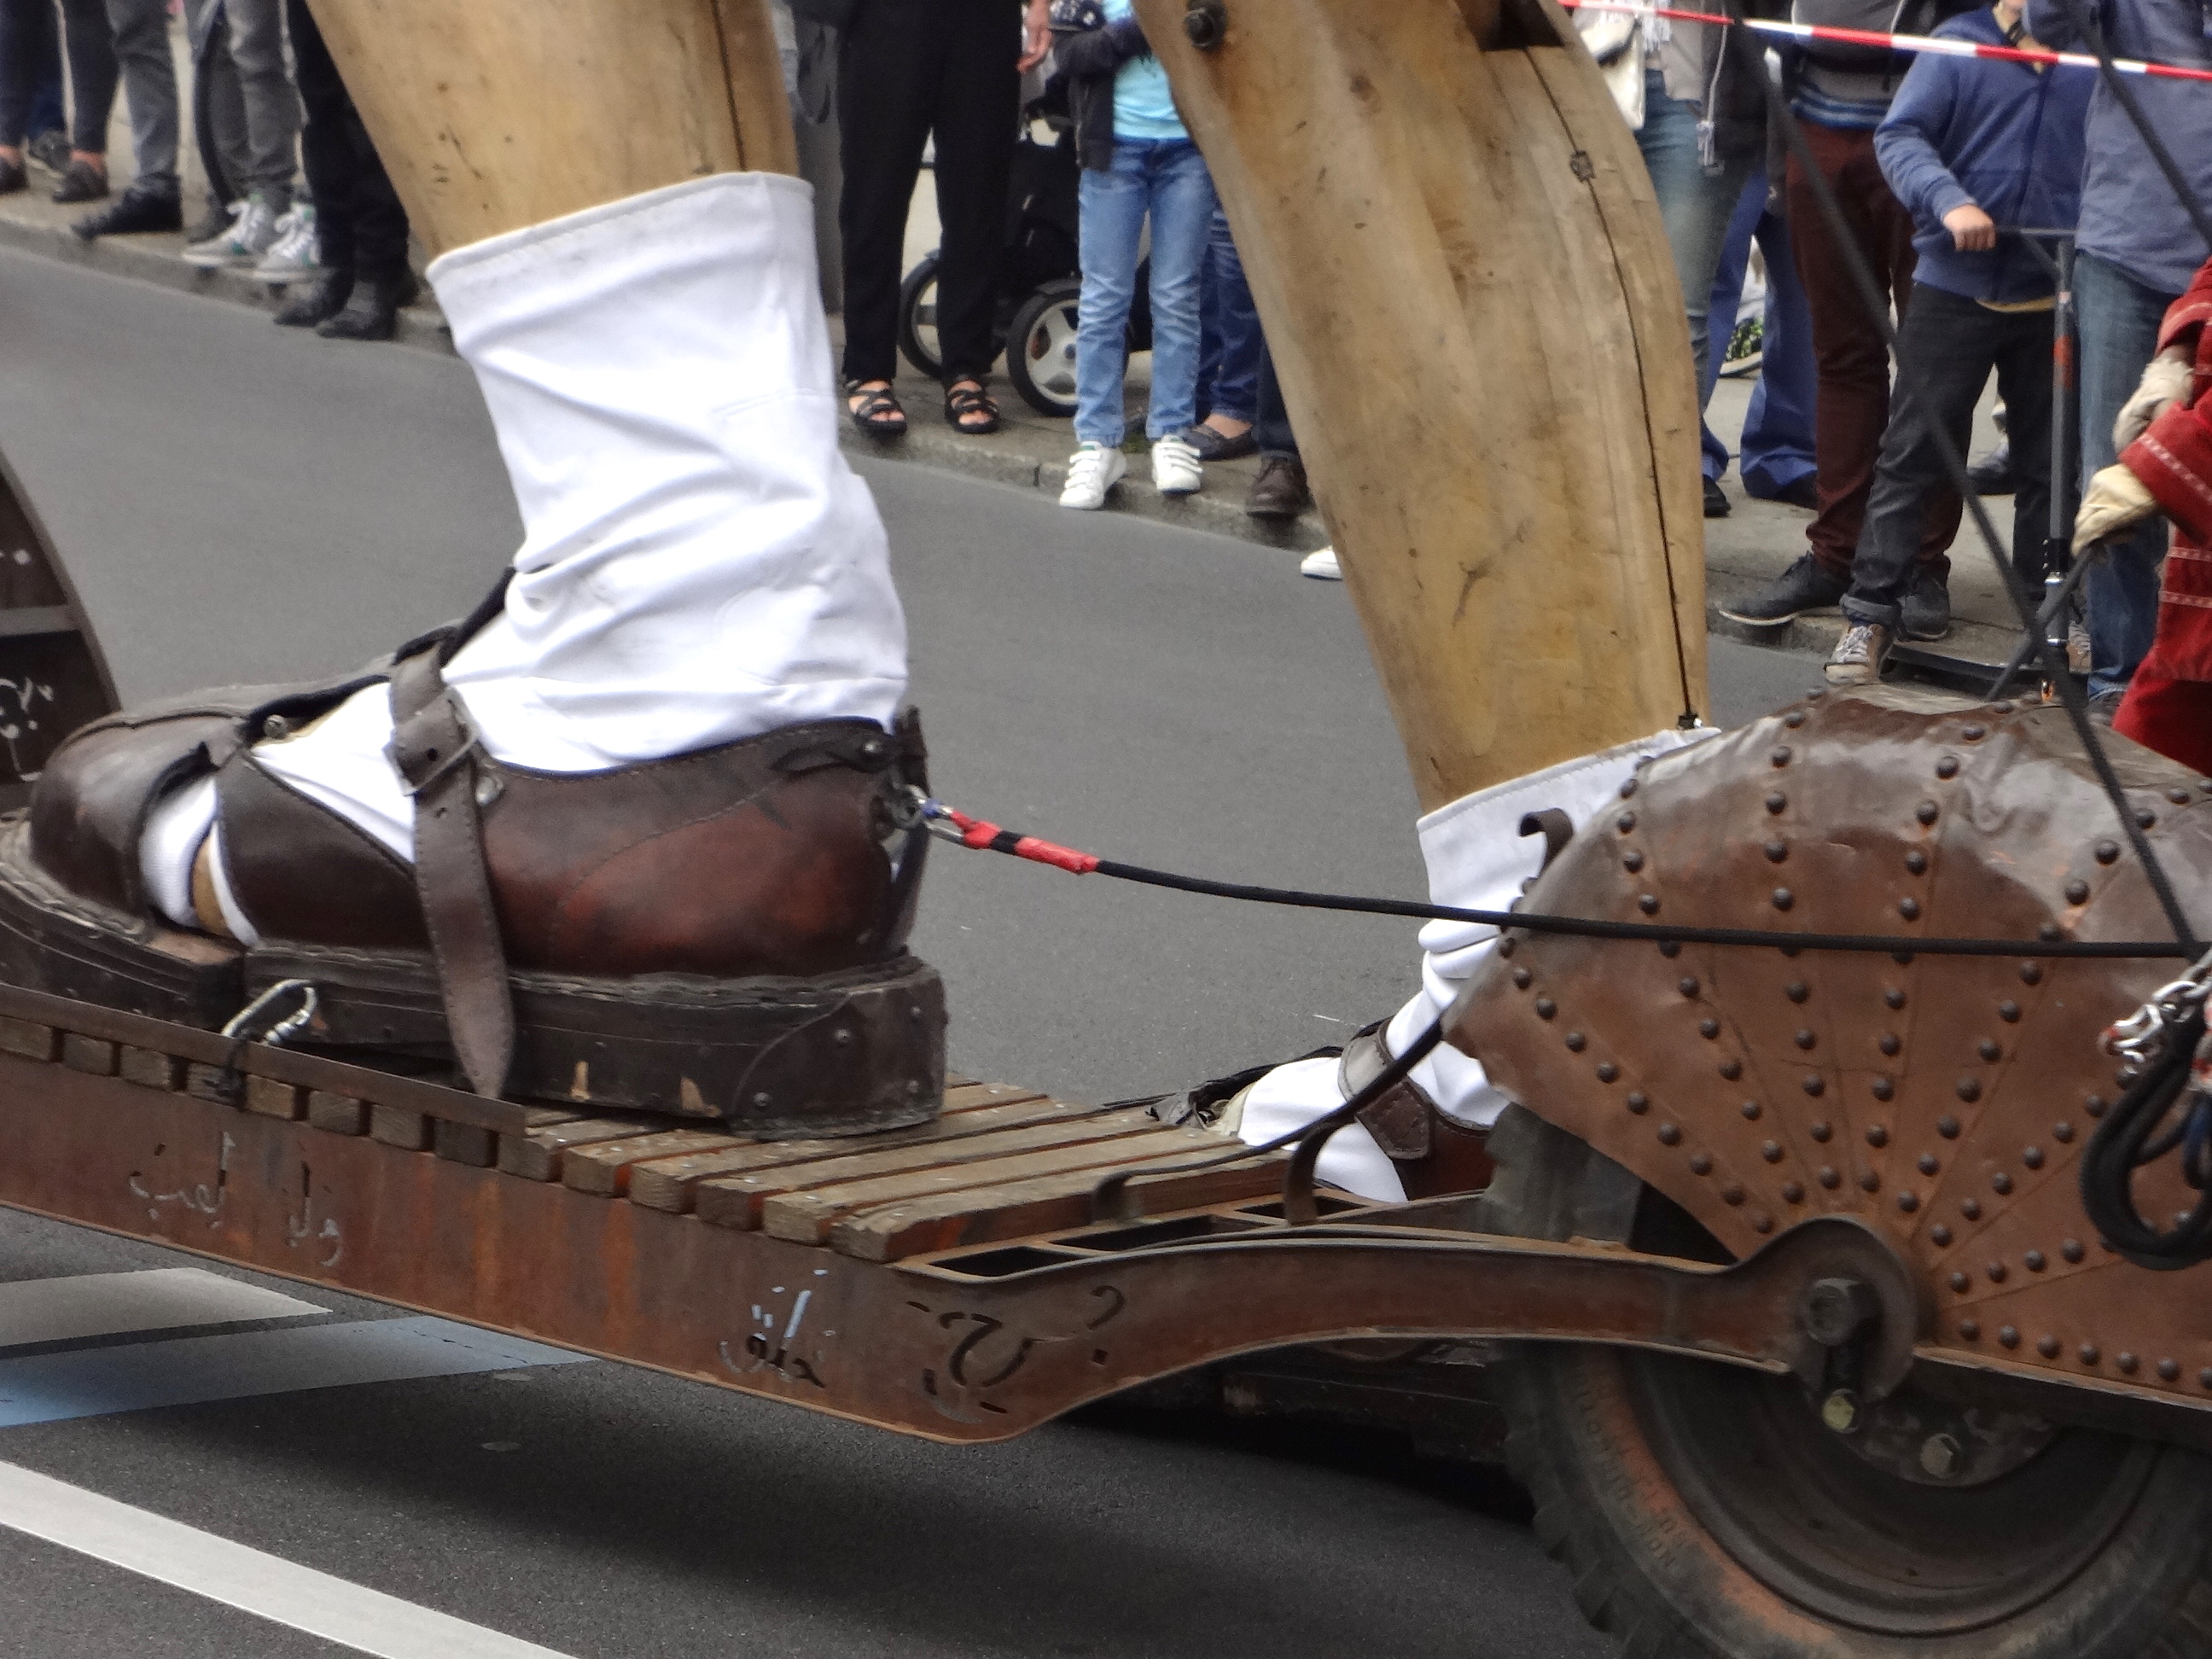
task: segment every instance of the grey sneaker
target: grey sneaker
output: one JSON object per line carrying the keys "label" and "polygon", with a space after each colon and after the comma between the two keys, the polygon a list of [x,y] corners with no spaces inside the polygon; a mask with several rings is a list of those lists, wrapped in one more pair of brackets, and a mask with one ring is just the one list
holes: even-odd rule
{"label": "grey sneaker", "polygon": [[256,279],[275,286],[307,279],[320,272],[319,242],[313,205],[303,201],[276,220],[278,235],[253,271]]}
{"label": "grey sneaker", "polygon": [[1850,686],[1879,683],[1882,663],[1890,646],[1889,631],[1877,623],[1854,623],[1847,626],[1825,667],[1825,677],[1831,685]]}
{"label": "grey sneaker", "polygon": [[1809,551],[1799,556],[1782,575],[1766,587],[1741,599],[1723,603],[1718,608],[1722,615],[1737,622],[1761,625],[1779,625],[1808,612],[1835,610],[1847,589],[1849,581],[1831,573]]}
{"label": "grey sneaker", "polygon": [[258,195],[250,198],[238,210],[228,228],[221,234],[186,247],[183,256],[186,263],[203,270],[257,264],[276,240],[276,216]]}
{"label": "grey sneaker", "polygon": [[1946,636],[1952,628],[1951,602],[1944,578],[1935,575],[1927,566],[1915,564],[1900,605],[1900,631],[1903,638],[1911,641],[1937,641]]}
{"label": "grey sneaker", "polygon": [[66,132],[60,128],[51,129],[31,138],[25,149],[29,158],[47,171],[58,176],[66,170],[70,155],[70,147]]}

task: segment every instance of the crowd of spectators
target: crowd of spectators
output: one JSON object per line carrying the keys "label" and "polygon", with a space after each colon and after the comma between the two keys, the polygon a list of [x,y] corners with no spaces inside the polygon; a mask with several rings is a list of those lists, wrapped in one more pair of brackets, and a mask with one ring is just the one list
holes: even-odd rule
{"label": "crowd of spectators", "polygon": [[[275,321],[341,339],[387,340],[417,287],[409,263],[407,218],[303,0],[182,0],[195,138],[209,184],[204,210],[188,229],[179,159],[184,113],[169,0],[0,0],[0,196],[32,190],[34,169],[53,202],[90,208],[71,225],[78,238],[183,231],[185,260],[200,268],[246,270],[283,295]],[[107,137],[118,93],[128,110],[132,165],[128,184],[118,190],[110,179]]]}

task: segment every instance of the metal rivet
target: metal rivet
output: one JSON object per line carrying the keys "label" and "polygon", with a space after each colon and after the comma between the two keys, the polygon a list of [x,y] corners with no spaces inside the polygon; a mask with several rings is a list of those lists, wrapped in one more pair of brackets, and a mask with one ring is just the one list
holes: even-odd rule
{"label": "metal rivet", "polygon": [[1609,1084],[1616,1081],[1620,1074],[1619,1068],[1614,1063],[1608,1061],[1601,1063],[1596,1068],[1595,1074],[1601,1082]]}
{"label": "metal rivet", "polygon": [[1960,1322],[1958,1328],[1959,1334],[1962,1339],[1970,1341],[1977,1340],[1980,1334],[1980,1328],[1978,1320],[1966,1319]]}
{"label": "metal rivet", "polygon": [[1775,748],[1771,752],[1770,757],[1771,764],[1777,768],[1785,767],[1793,757],[1790,746],[1783,745]]}
{"label": "metal rivet", "polygon": [[2009,1175],[2002,1171],[1997,1171],[1992,1175],[1990,1183],[1992,1189],[2000,1196],[2008,1195],[2012,1191],[2014,1183]]}
{"label": "metal rivet", "polygon": [[2020,1005],[2014,1001],[2008,1000],[1999,1002],[1997,1012],[2002,1021],[2008,1023],[2018,1023],[2021,1014]]}
{"label": "metal rivet", "polygon": [[1498,947],[1498,953],[1504,957],[1510,957],[1514,954],[1517,945],[1517,941],[1515,938],[1509,936],[1501,940]]}
{"label": "metal rivet", "polygon": [[1764,805],[1767,812],[1771,815],[1778,815],[1785,810],[1787,805],[1786,797],[1781,791],[1769,793],[1765,799]]}
{"label": "metal rivet", "polygon": [[1788,848],[1786,843],[1778,840],[1771,840],[1765,844],[1764,853],[1768,861],[1778,864],[1785,861],[1788,854]]}
{"label": "metal rivet", "polygon": [[1698,1028],[1700,1036],[1708,1040],[1713,1040],[1719,1035],[1720,1026],[1717,1019],[1709,1017],[1701,1020]]}
{"label": "metal rivet", "polygon": [[1831,1125],[1824,1121],[1817,1121],[1808,1127],[1808,1133],[1816,1143],[1826,1144],[1832,1137],[1833,1132]]}
{"label": "metal rivet", "polygon": [[2015,705],[2010,699],[1998,700],[1990,705],[1991,712],[1997,714],[2008,714],[2014,711]]}
{"label": "metal rivet", "polygon": [[1754,1232],[1764,1235],[1771,1231],[1774,1224],[1773,1217],[1764,1212],[1760,1212],[1753,1217],[1752,1225]]}
{"label": "metal rivet", "polygon": [[1673,1123],[1663,1123],[1657,1128],[1656,1136],[1661,1144],[1670,1146],[1679,1144],[1681,1139],[1681,1130]]}
{"label": "metal rivet", "polygon": [[1966,741],[1978,741],[1985,735],[1985,728],[1978,724],[1969,724],[1963,728],[1961,735]]}
{"label": "metal rivet", "polygon": [[2040,965],[2033,962],[2023,963],[2019,970],[2019,976],[2024,983],[2033,987],[2040,982],[2043,974]]}
{"label": "metal rivet", "polygon": [[1762,1144],[1761,1155],[1764,1160],[1771,1164],[1779,1163],[1784,1156],[1784,1150],[1778,1142],[1771,1139]]}
{"label": "metal rivet", "polygon": [[1624,799],[1632,797],[1637,791],[1639,782],[1638,778],[1632,775],[1620,785],[1619,794]]}
{"label": "metal rivet", "polygon": [[2059,941],[2066,937],[2064,930],[2061,926],[2054,922],[2045,922],[2039,926],[2038,933],[2039,941],[2049,943]]}
{"label": "metal rivet", "polygon": [[1885,1033],[1876,1039],[1878,1049],[1885,1057],[1895,1057],[1901,1050],[1901,1039],[1893,1033]]}
{"label": "metal rivet", "polygon": [[2092,1094],[2084,1098],[2084,1112],[2093,1119],[2100,1119],[2106,1109],[2106,1103],[2101,1096]]}
{"label": "metal rivet", "polygon": [[1679,956],[1681,946],[1678,941],[1671,940],[1661,940],[1657,947],[1662,957],[1672,959]]}
{"label": "metal rivet", "polygon": [[1815,1033],[1808,1029],[1800,1029],[1794,1035],[1794,1043],[1802,1050],[1809,1050],[1816,1046],[1817,1039]]}
{"label": "metal rivet", "polygon": [[1886,1103],[1893,1098],[1895,1089],[1893,1080],[1885,1075],[1875,1078],[1870,1085],[1870,1093],[1878,1101]]}
{"label": "metal rivet", "polygon": [[2032,1170],[2041,1169],[2045,1158],[2040,1148],[2032,1146],[2024,1149],[2021,1158],[2024,1166]]}
{"label": "metal rivet", "polygon": [[2087,882],[2077,878],[2068,882],[2064,890],[2064,896],[2069,905],[2080,906],[2086,902],[2089,896],[2089,889]]}
{"label": "metal rivet", "polygon": [[1802,1005],[1809,997],[1809,988],[1803,981],[1792,981],[1785,987],[1785,996],[1791,1003]]}
{"label": "metal rivet", "polygon": [[2178,786],[2170,787],[2166,793],[2166,798],[2172,804],[2185,805],[2190,804],[2191,798],[2191,793],[2186,788]]}
{"label": "metal rivet", "polygon": [[2099,864],[2107,866],[2115,862],[2120,855],[2120,847],[2114,842],[2107,839],[2098,841],[2093,850],[2094,858]]}
{"label": "metal rivet", "polygon": [[1783,723],[1785,726],[1794,730],[1803,726],[1806,717],[1802,710],[1793,710],[1784,716]]}
{"label": "metal rivet", "polygon": [[2023,1257],[2024,1264],[2029,1271],[2035,1273],[2044,1272],[2047,1264],[2044,1252],[2030,1249]]}
{"label": "metal rivet", "polygon": [[1632,1091],[1626,1098],[1625,1104],[1628,1111],[1634,1115],[1641,1115],[1647,1110],[1650,1103],[1648,1097],[1640,1091]]}
{"label": "metal rivet", "polygon": [[2156,814],[2146,808],[2136,811],[2134,815],[2134,821],[2139,828],[2147,830],[2154,827],[2156,821]]}
{"label": "metal rivet", "polygon": [[1810,1097],[1818,1097],[1825,1092],[1825,1080],[1820,1074],[1807,1074],[1802,1085],[1804,1092]]}
{"label": "metal rivet", "polygon": [[1778,887],[1772,891],[1771,901],[1775,908],[1785,912],[1790,909],[1794,904],[1794,894],[1787,887]]}
{"label": "metal rivet", "polygon": [[1824,1166],[1817,1171],[1816,1178],[1822,1188],[1832,1190],[1840,1184],[1840,1177],[1835,1170],[1830,1167]]}
{"label": "metal rivet", "polygon": [[1996,1041],[1984,1038],[1978,1044],[1978,1053],[1985,1062],[1995,1062],[2002,1058],[2002,1048]]}
{"label": "metal rivet", "polygon": [[2071,1123],[2061,1121],[2053,1125],[2051,1132],[2053,1139],[2063,1145],[2069,1143],[2074,1137],[2075,1131]]}
{"label": "metal rivet", "polygon": [[1514,984],[1517,988],[1527,989],[1533,981],[1533,974],[1527,967],[1523,966],[1514,969],[1511,976]]}
{"label": "metal rivet", "polygon": [[1757,1100],[1745,1101],[1741,1109],[1742,1116],[1747,1121],[1756,1121],[1762,1115],[1762,1107]]}
{"label": "metal rivet", "polygon": [[1955,1087],[1955,1091],[1959,1098],[1970,1103],[1978,1100],[1982,1092],[1978,1080],[1971,1077],[1960,1079]]}
{"label": "metal rivet", "polygon": [[1979,1201],[1971,1197],[1962,1200],[1960,1206],[1962,1216],[1969,1222],[1978,1219],[1982,1212]]}
{"label": "metal rivet", "polygon": [[1999,1328],[1998,1338],[2000,1343],[2008,1349],[2016,1347],[2020,1340],[2020,1334],[2015,1328],[2008,1325]]}
{"label": "metal rivet", "polygon": [[1936,775],[1941,780],[1948,780],[1955,777],[1960,769],[1960,762],[1957,757],[1947,755],[1940,759],[1936,767]]}
{"label": "metal rivet", "polygon": [[2038,1352],[2047,1359],[2055,1359],[2060,1352],[2061,1346],[2059,1340],[2054,1335],[2046,1334],[2039,1339],[2036,1346]]}
{"label": "metal rivet", "polygon": [[773,1097],[769,1091],[756,1092],[752,1099],[753,1105],[758,1108],[766,1108],[773,1104]]}
{"label": "metal rivet", "polygon": [[1730,1182],[1721,1188],[1721,1195],[1724,1202],[1731,1206],[1740,1206],[1744,1200],[1746,1196],[1745,1190],[1741,1186]]}
{"label": "metal rivet", "polygon": [[1615,821],[1617,830],[1623,834],[1626,834],[1633,830],[1637,823],[1637,816],[1633,811],[1626,811],[1618,815]]}
{"label": "metal rivet", "polygon": [[1916,1194],[1909,1190],[1899,1192],[1896,1199],[1897,1206],[1900,1212],[1911,1213],[1917,1210],[1919,1200]]}
{"label": "metal rivet", "polygon": [[1907,854],[1905,861],[1906,868],[1911,874],[1918,875],[1925,873],[1929,862],[1924,852],[1916,848]]}
{"label": "metal rivet", "polygon": [[2176,1380],[2179,1373],[2179,1366],[2177,1361],[2170,1358],[2162,1358],[2157,1362],[2156,1370],[2159,1376],[2162,1380],[2169,1382]]}
{"label": "metal rivet", "polygon": [[2086,1253],[2085,1248],[2080,1241],[2069,1238],[2062,1243],[2061,1255],[2067,1262],[2077,1264],[2083,1260]]}
{"label": "metal rivet", "polygon": [[1725,1080],[1733,1081],[1737,1080],[1741,1078],[1743,1069],[1741,1062],[1734,1058],[1722,1063],[1718,1069],[1720,1076]]}
{"label": "metal rivet", "polygon": [[1638,896],[1638,907],[1642,913],[1647,915],[1655,915],[1660,908],[1660,902],[1656,896],[1648,893]]}
{"label": "metal rivet", "polygon": [[1968,1275],[1961,1272],[1954,1272],[1949,1277],[1948,1283],[1951,1289],[1957,1293],[1965,1293],[1970,1289],[1972,1282]]}
{"label": "metal rivet", "polygon": [[1884,1000],[1886,1006],[1893,1011],[1901,1010],[1905,1005],[1907,1000],[1905,992],[1901,988],[1892,988],[1885,990]]}
{"label": "metal rivet", "polygon": [[2115,1364],[2123,1373],[2132,1375],[2138,1369],[2139,1362],[2137,1356],[2131,1352],[2123,1352],[2116,1357]]}
{"label": "metal rivet", "polygon": [[1577,1030],[1568,1032],[1564,1040],[1565,1045],[1570,1052],[1580,1052],[1587,1046],[1587,1038],[1583,1033]]}
{"label": "metal rivet", "polygon": [[2212,1367],[2208,1367],[2199,1370],[2198,1376],[2200,1386],[2208,1389],[2212,1389]]}
{"label": "metal rivet", "polygon": [[1939,1173],[1941,1166],[1940,1161],[1934,1154],[1923,1152],[1917,1161],[1917,1170],[1924,1176],[1932,1176]]}
{"label": "metal rivet", "polygon": [[1678,989],[1684,997],[1695,997],[1698,993],[1700,987],[1699,981],[1695,976],[1685,975],[1678,981]]}
{"label": "metal rivet", "polygon": [[1923,826],[1932,825],[1939,817],[1939,810],[1936,803],[1931,800],[1923,800],[1916,807],[1915,817]]}
{"label": "metal rivet", "polygon": [[1886,1146],[1890,1137],[1885,1126],[1876,1124],[1869,1127],[1865,1133],[1865,1138],[1869,1145],[1876,1148]]}
{"label": "metal rivet", "polygon": [[2083,1364],[2094,1366],[2099,1363],[2101,1356],[2100,1348],[2094,1343],[2083,1342],[2077,1351],[2079,1358]]}
{"label": "metal rivet", "polygon": [[1881,1186],[1881,1176],[1876,1171],[1868,1170],[1860,1176],[1859,1184],[1863,1190],[1870,1194],[1878,1191]]}
{"label": "metal rivet", "polygon": [[1917,899],[1908,896],[1899,901],[1898,908],[1900,915],[1905,919],[1910,921],[1917,919],[1920,914],[1920,906]]}
{"label": "metal rivet", "polygon": [[1554,1018],[1557,1011],[1556,1005],[1553,1000],[1547,998],[1538,998],[1533,1005],[1534,1010],[1539,1018],[1547,1021]]}
{"label": "metal rivet", "polygon": [[1959,1119],[1946,1114],[1937,1121],[1936,1127],[1939,1135],[1948,1139],[1956,1139],[1962,1130]]}
{"label": "metal rivet", "polygon": [[1801,1183],[1792,1181],[1784,1183],[1781,1192],[1785,1201],[1794,1206],[1803,1202],[1804,1190]]}
{"label": "metal rivet", "polygon": [[1930,1227],[1929,1235],[1931,1241],[1939,1247],[1948,1246],[1954,1237],[1948,1224],[1939,1222]]}
{"label": "metal rivet", "polygon": [[1692,1173],[1701,1176],[1710,1174],[1712,1165],[1712,1161],[1710,1156],[1701,1152],[1692,1156],[1688,1161],[1689,1166]]}
{"label": "metal rivet", "polygon": [[1624,856],[1622,861],[1625,870],[1631,874],[1639,873],[1645,866],[1645,855],[1640,851],[1631,851]]}

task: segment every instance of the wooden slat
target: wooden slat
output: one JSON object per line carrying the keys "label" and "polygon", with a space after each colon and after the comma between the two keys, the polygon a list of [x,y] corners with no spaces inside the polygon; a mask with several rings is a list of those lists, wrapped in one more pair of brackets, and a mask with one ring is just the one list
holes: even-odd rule
{"label": "wooden slat", "polygon": [[368,1103],[352,1097],[319,1090],[309,1092],[307,1120],[312,1127],[331,1133],[350,1136],[360,1136],[368,1133]]}
{"label": "wooden slat", "polygon": [[239,1074],[216,1064],[194,1061],[186,1066],[182,1091],[194,1097],[218,1103],[237,1105],[239,1099]]}
{"label": "wooden slat", "polygon": [[247,1075],[241,1103],[247,1111],[294,1121],[304,1115],[304,1098],[307,1091],[296,1085],[261,1076]]}
{"label": "wooden slat", "polygon": [[727,1148],[738,1144],[733,1138],[703,1131],[670,1130],[570,1147],[563,1157],[561,1180],[570,1189],[598,1196],[617,1196],[627,1189],[630,1166],[644,1159]]}
{"label": "wooden slat", "polygon": [[[960,1139],[921,1143],[903,1148],[749,1170],[705,1180],[695,1188],[695,1205],[701,1218],[716,1224],[746,1229],[760,1226],[764,1202],[780,1194],[843,1183],[885,1178],[915,1180],[921,1171],[973,1165],[1013,1154],[1034,1152],[1092,1140],[1108,1142],[1160,1129],[1158,1123],[1139,1109],[1124,1111]],[[936,1190],[916,1184],[914,1190]]]}
{"label": "wooden slat", "polygon": [[119,1045],[118,1074],[127,1081],[139,1085],[172,1092],[182,1087],[185,1061],[165,1052],[130,1044]]}
{"label": "wooden slat", "polygon": [[653,1127],[635,1118],[582,1117],[548,1127],[532,1128],[524,1134],[500,1136],[497,1167],[505,1173],[536,1182],[559,1181],[565,1152],[574,1146],[635,1136]]}
{"label": "wooden slat", "polygon": [[58,1035],[53,1027],[32,1021],[9,1017],[0,1017],[0,1051],[38,1060],[50,1060],[55,1058]]}
{"label": "wooden slat", "polygon": [[477,1168],[489,1168],[495,1162],[497,1138],[491,1130],[477,1126],[435,1120],[433,1126],[432,1152],[441,1159]]}
{"label": "wooden slat", "polygon": [[112,1042],[65,1032],[62,1037],[61,1061],[71,1069],[100,1076],[113,1075],[118,1065],[117,1045]]}
{"label": "wooden slat", "polygon": [[[1095,1170],[1032,1178],[989,1188],[948,1193],[880,1206],[842,1216],[831,1229],[830,1245],[842,1254],[872,1261],[897,1261],[915,1255],[1079,1228],[1091,1223],[1091,1197],[1103,1170]],[[1124,1190],[1137,1213],[1150,1214],[1266,1196],[1279,1188],[1285,1159],[1279,1158],[1177,1175],[1137,1176]]]}
{"label": "wooden slat", "polygon": [[1000,1130],[1095,1117],[1105,1108],[1037,1097],[1024,1102],[970,1108],[950,1113],[926,1125],[864,1137],[747,1143],[729,1149],[637,1164],[631,1171],[629,1194],[631,1203],[673,1213],[689,1212],[698,1182],[712,1177],[981,1135]]}
{"label": "wooden slat", "polygon": [[1017,1085],[988,1083],[954,1085],[948,1081],[942,1107],[943,1113],[949,1115],[988,1107],[1042,1098],[1042,1092]]}
{"label": "wooden slat", "polygon": [[428,1151],[431,1143],[431,1119],[421,1113],[379,1103],[372,1103],[369,1134],[375,1141],[409,1151]]}

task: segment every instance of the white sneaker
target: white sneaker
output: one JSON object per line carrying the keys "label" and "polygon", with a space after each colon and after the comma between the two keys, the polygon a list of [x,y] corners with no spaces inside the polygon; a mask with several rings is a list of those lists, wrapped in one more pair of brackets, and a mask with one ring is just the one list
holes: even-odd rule
{"label": "white sneaker", "polygon": [[183,257],[187,263],[201,269],[214,269],[234,265],[256,264],[277,239],[276,216],[258,196],[249,198],[237,211],[229,228],[223,234],[185,248]]}
{"label": "white sneaker", "polygon": [[279,234],[253,271],[256,279],[275,285],[305,280],[320,270],[319,243],[313,205],[302,202],[276,222]]}
{"label": "white sneaker", "polygon": [[1154,441],[1150,448],[1154,483],[1163,495],[1181,496],[1196,493],[1203,485],[1203,467],[1196,447],[1182,434],[1170,434]]}
{"label": "white sneaker", "polygon": [[1061,507],[1079,510],[1097,510],[1103,507],[1108,491],[1127,474],[1127,457],[1120,448],[1109,448],[1095,442],[1085,442],[1070,459],[1067,479],[1059,501]]}
{"label": "white sneaker", "polygon": [[1327,580],[1343,580],[1342,571],[1334,547],[1329,545],[1308,556],[1301,562],[1300,571],[1304,576]]}

